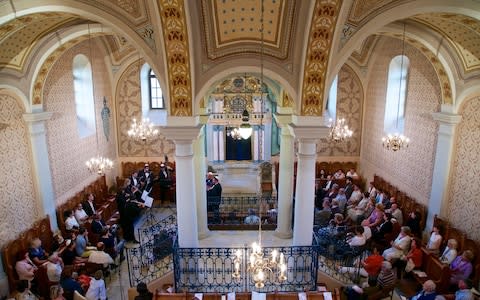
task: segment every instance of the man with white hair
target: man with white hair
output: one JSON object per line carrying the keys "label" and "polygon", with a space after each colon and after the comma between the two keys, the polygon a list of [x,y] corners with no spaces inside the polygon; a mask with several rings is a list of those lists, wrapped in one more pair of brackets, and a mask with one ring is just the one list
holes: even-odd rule
{"label": "man with white hair", "polygon": [[54,252],[50,257],[49,255],[48,261],[46,265],[47,273],[48,278],[50,282],[59,282],[61,278],[61,274],[63,270],[63,262],[59,257],[57,252]]}
{"label": "man with white hair", "polygon": [[432,280],[428,280],[424,282],[422,286],[422,290],[416,295],[411,298],[411,300],[436,300],[445,299],[437,294],[435,290],[436,289],[436,285]]}

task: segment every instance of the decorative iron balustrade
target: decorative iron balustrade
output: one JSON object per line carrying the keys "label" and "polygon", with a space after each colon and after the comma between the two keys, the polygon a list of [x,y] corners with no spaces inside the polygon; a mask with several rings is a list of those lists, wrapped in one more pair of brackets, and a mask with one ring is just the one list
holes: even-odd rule
{"label": "decorative iron balustrade", "polygon": [[[266,274],[265,287],[257,289],[248,268],[249,258],[252,250],[246,246],[242,248],[179,248],[176,240],[174,246],[175,286],[177,292],[217,292],[221,293],[250,291],[254,290],[263,292],[282,291],[297,291],[314,290],[316,286],[318,263],[318,256],[314,247],[309,246],[299,247],[263,247],[265,258],[270,257],[272,251],[276,249],[284,254],[287,265],[287,279],[280,283],[277,277],[280,271],[275,268]],[[234,260],[237,249],[241,251],[241,264],[240,269],[241,275],[239,279],[235,279],[232,275],[234,271]]]}
{"label": "decorative iron balustrade", "polygon": [[176,225],[176,215],[171,215],[166,218],[154,224],[147,222],[147,226],[143,226],[138,229],[138,236],[140,243],[140,247],[130,248],[125,248],[127,257],[130,286],[135,286],[140,282],[149,282],[165,275],[174,270],[173,265],[173,258],[172,254],[173,248],[173,243],[176,237],[177,226]]}
{"label": "decorative iron balustrade", "polygon": [[[367,251],[365,251],[365,247],[350,247],[346,241],[346,237],[347,231],[343,228],[336,228],[328,226],[326,227],[318,227],[314,228],[313,237],[313,246],[318,254],[318,266],[320,271],[344,283],[350,283],[354,282],[358,283],[360,279],[360,275],[361,261],[367,256]],[[344,268],[342,273],[342,267],[348,268],[348,273]]]}
{"label": "decorative iron balustrade", "polygon": [[[278,202],[276,196],[265,196],[253,195],[251,196],[227,196],[219,198],[213,197],[207,198],[208,225],[229,225],[227,229],[235,230],[235,225],[245,225],[245,219],[249,213],[249,209],[253,209],[257,216],[261,216],[262,224],[269,224],[274,226],[265,226],[265,230],[273,230],[276,228],[277,220],[277,212]],[[239,230],[245,230],[245,226],[238,226]]]}

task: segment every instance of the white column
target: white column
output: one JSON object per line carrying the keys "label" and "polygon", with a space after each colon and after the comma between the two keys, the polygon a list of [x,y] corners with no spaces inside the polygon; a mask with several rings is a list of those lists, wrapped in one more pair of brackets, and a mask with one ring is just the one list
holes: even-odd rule
{"label": "white column", "polygon": [[428,208],[428,214],[427,218],[426,229],[430,230],[433,226],[433,222],[435,214],[445,217],[446,215],[446,207],[448,182],[454,146],[454,137],[456,125],[461,122],[461,116],[445,113],[432,113],[433,119],[439,122],[438,136],[432,180],[432,188]]}
{"label": "white column", "polygon": [[218,141],[219,157],[218,162],[223,163],[225,160],[225,126],[218,126]]}
{"label": "white column", "polygon": [[178,237],[180,247],[198,247],[198,233],[197,210],[196,199],[195,195],[196,187],[194,167],[194,159],[193,142],[198,136],[200,127],[168,127],[161,129],[167,140],[173,140],[175,147],[176,177],[177,215]]}
{"label": "white column", "polygon": [[46,136],[45,122],[51,118],[53,114],[52,112],[42,112],[38,113],[23,114],[23,118],[27,124],[29,129],[31,145],[33,157],[34,172],[33,176],[37,192],[38,205],[38,209],[41,217],[49,215],[51,227],[53,231],[58,230],[58,227],[55,208],[56,206],[53,188],[52,177],[48,157],[48,150]]}
{"label": "white column", "polygon": [[204,129],[202,129],[198,138],[194,143],[194,166],[196,187],[195,192],[196,190],[197,217],[198,235],[199,239],[206,238],[210,233],[208,228],[207,213],[206,189],[205,178],[207,171],[207,167],[205,157],[205,152],[204,148],[205,142],[205,138]]}
{"label": "white column", "polygon": [[312,124],[317,124],[323,120],[309,117],[302,117],[294,121],[307,124],[302,126],[296,125],[291,126],[298,142],[297,166],[296,181],[294,211],[293,246],[307,246],[312,244],[312,237],[314,210],[315,178],[316,148],[316,140],[328,136],[328,127],[319,127]]}
{"label": "white column", "polygon": [[218,136],[219,134],[217,125],[213,125],[213,162],[217,162],[219,159],[219,141]]}
{"label": "white column", "polygon": [[253,132],[251,140],[253,144],[253,153],[252,158],[253,162],[258,162],[260,159],[260,151],[259,142],[260,134],[259,136],[260,129],[258,125],[254,125],[253,128]]}
{"label": "white column", "polygon": [[294,163],[294,140],[290,128],[287,124],[282,124],[278,123],[281,127],[280,161],[279,164],[279,174],[276,175],[279,177],[278,186],[278,205],[277,228],[275,232],[275,235],[281,238],[292,238],[292,231],[291,229],[292,221],[293,191]]}

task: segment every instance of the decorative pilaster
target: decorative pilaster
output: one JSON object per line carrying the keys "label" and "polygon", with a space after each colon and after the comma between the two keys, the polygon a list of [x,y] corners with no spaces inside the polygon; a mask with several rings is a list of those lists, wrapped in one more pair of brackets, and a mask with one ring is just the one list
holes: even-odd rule
{"label": "decorative pilaster", "polygon": [[294,210],[294,219],[293,246],[307,246],[312,244],[312,236],[314,212],[315,182],[316,146],[317,140],[328,135],[328,128],[324,127],[312,127],[314,126],[304,127],[292,126],[295,136],[298,141],[297,168],[296,184]]}
{"label": "decorative pilaster", "polygon": [[454,138],[456,125],[460,123],[462,117],[459,115],[439,112],[441,113],[433,113],[432,116],[434,120],[439,122],[438,134],[432,182],[432,188],[428,208],[428,212],[426,228],[432,228],[435,214],[442,216],[447,216],[445,211],[446,207],[448,182],[454,146]]}
{"label": "decorative pilaster", "polygon": [[195,190],[196,192],[197,216],[198,236],[200,240],[206,237],[210,234],[208,227],[207,212],[207,204],[206,191],[205,176],[207,172],[207,167],[205,157],[205,136],[204,132],[205,130],[205,126],[200,130],[200,134],[197,139],[194,143],[194,166],[195,178],[196,186]]}
{"label": "decorative pilaster", "polygon": [[161,130],[162,134],[169,140],[173,141],[175,145],[176,172],[177,218],[179,246],[185,248],[194,247],[198,247],[198,233],[197,210],[197,203],[195,194],[196,188],[196,184],[194,169],[194,160],[193,141],[197,139],[201,126],[183,127],[171,127],[166,127]]}
{"label": "decorative pilaster", "polygon": [[34,113],[24,114],[23,117],[28,126],[29,131],[33,157],[33,162],[35,175],[34,178],[37,192],[38,206],[38,211],[40,212],[40,216],[49,215],[51,227],[53,231],[59,230],[58,229],[56,214],[55,207],[56,209],[52,178],[48,157],[48,151],[46,135],[45,121],[49,120],[52,116],[54,112],[40,112],[38,113]]}
{"label": "decorative pilaster", "polygon": [[287,239],[292,237],[292,228],[291,230],[292,220],[293,194],[294,162],[294,139],[289,124],[291,121],[291,116],[285,116],[275,115],[277,123],[281,128],[280,152],[278,181],[278,205],[277,228],[275,232],[276,236]]}

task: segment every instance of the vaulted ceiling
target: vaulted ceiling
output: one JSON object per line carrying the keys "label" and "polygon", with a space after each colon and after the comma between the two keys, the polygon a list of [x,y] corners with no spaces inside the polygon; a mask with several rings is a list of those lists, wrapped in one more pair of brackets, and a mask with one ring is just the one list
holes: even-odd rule
{"label": "vaulted ceiling", "polygon": [[[191,40],[190,50],[195,56],[195,70],[206,70],[211,66],[230,59],[247,58],[257,58],[261,52],[274,63],[283,64],[286,71],[300,77],[298,70],[302,68],[304,51],[297,51],[305,47],[312,18],[309,13],[314,2],[301,0],[200,0],[198,1],[184,1],[187,8],[188,29]],[[137,35],[138,39],[145,42],[145,46],[154,53],[160,53],[159,48],[164,47],[158,15],[170,13],[160,9],[166,0],[149,1],[145,0],[77,0],[82,4],[69,14],[65,8],[54,12],[32,9],[30,13],[15,17],[16,6],[7,0],[0,3],[0,51],[0,70],[10,69],[19,72],[26,71],[25,64],[45,40],[59,40],[59,33],[80,24],[96,22],[114,29],[112,33],[102,38],[111,55],[111,61],[115,64],[120,64],[139,45],[125,35],[126,30],[115,32],[116,26],[109,21],[102,22],[102,16],[112,15],[122,22],[118,29],[128,28]],[[456,61],[460,62],[464,73],[468,73],[480,69],[480,20],[466,15],[433,11],[409,16],[406,21],[415,23],[443,39],[451,48]],[[348,13],[336,26],[343,29],[337,31],[335,39],[341,40],[338,51],[363,27],[384,12],[401,5],[415,2],[411,0],[356,0],[351,2],[351,6],[341,8]],[[351,58],[358,63],[365,62],[375,42],[375,38],[364,39],[360,48],[352,52]],[[261,31],[262,25],[264,29],[263,40],[265,48],[261,51],[262,37]],[[262,1],[263,3],[263,23],[262,20]]]}

